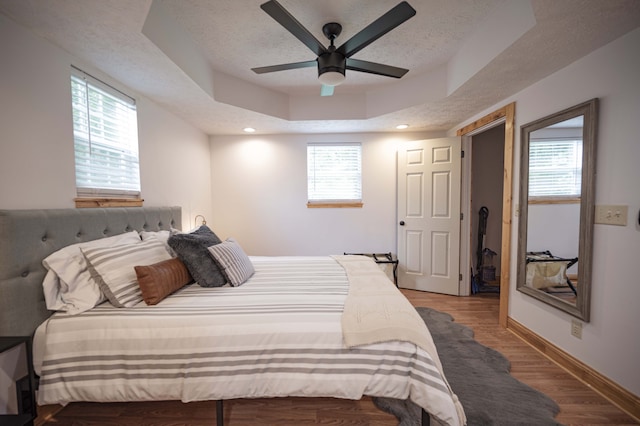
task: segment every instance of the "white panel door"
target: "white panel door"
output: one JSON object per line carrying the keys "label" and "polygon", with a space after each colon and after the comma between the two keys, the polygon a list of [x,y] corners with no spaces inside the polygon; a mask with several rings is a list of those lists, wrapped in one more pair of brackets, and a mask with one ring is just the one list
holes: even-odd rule
{"label": "white panel door", "polygon": [[458,295],[459,287],[460,212],[461,156],[461,139],[457,137],[407,142],[400,145],[398,152],[398,231],[399,287],[447,294]]}

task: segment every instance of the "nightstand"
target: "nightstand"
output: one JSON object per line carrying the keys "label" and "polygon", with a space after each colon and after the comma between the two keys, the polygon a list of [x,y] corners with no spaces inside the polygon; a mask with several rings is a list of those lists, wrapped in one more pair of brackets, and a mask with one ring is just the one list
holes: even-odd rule
{"label": "nightstand", "polygon": [[391,264],[393,267],[393,272],[394,284],[398,287],[397,275],[398,261],[397,257],[394,257],[391,252],[387,253],[346,253],[345,251],[344,255],[357,255],[370,257],[378,264]]}
{"label": "nightstand", "polygon": [[35,395],[35,378],[32,359],[32,345],[30,336],[17,336],[13,337],[0,337],[0,423],[4,426],[17,426],[32,425],[37,415]]}

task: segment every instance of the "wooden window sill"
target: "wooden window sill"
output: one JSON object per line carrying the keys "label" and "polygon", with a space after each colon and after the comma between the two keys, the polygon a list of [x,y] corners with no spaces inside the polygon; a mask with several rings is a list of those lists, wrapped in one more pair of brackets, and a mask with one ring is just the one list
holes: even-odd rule
{"label": "wooden window sill", "polygon": [[529,204],[579,204],[582,200],[578,197],[569,197],[565,198],[561,197],[533,197],[528,200]]}
{"label": "wooden window sill", "polygon": [[85,197],[81,198],[74,198],[76,208],[98,208],[121,207],[142,207],[144,200],[139,198],[134,199],[120,198],[92,198]]}
{"label": "wooden window sill", "polygon": [[363,202],[333,202],[321,203],[313,202],[315,203],[307,202],[307,208],[363,208]]}

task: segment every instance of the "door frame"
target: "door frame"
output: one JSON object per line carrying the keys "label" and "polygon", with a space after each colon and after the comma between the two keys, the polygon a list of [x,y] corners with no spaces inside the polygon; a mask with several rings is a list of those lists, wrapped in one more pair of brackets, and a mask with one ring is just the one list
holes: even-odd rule
{"label": "door frame", "polygon": [[[504,147],[504,160],[502,222],[501,261],[499,316],[499,324],[503,329],[507,327],[509,296],[509,287],[511,272],[511,257],[512,199],[513,177],[513,161],[515,134],[515,101],[457,130],[456,135],[462,137],[469,136],[482,128],[490,128],[493,124],[504,121],[505,126]],[[466,197],[470,194],[462,194]]]}

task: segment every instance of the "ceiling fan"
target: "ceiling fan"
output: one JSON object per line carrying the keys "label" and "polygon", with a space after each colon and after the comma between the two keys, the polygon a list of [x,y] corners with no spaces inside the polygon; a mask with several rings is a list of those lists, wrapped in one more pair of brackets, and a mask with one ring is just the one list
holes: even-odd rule
{"label": "ceiling fan", "polygon": [[342,26],[334,21],[323,25],[323,32],[330,42],[328,49],[319,41],[297,20],[275,0],[271,0],[261,5],[262,9],[304,44],[317,55],[317,59],[307,61],[262,67],[252,68],[255,73],[259,74],[285,70],[318,66],[318,78],[322,84],[321,95],[326,96],[333,95],[334,87],[344,82],[346,69],[397,78],[401,78],[409,70],[383,64],[354,59],[350,57],[415,15],[416,11],[404,0],[338,47],[334,47],[334,40],[341,34]]}

